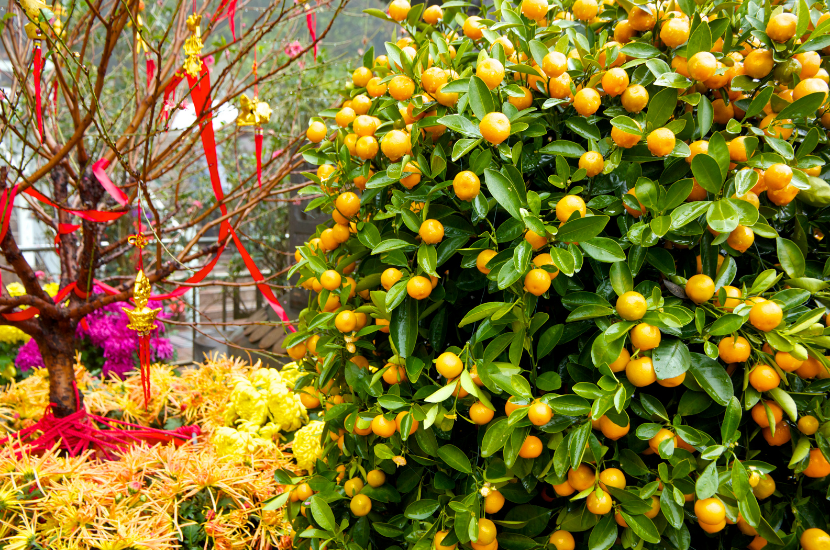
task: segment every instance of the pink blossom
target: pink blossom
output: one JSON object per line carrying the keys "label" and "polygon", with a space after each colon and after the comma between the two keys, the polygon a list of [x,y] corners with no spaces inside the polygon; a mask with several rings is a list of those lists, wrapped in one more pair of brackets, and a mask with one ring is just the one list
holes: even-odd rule
{"label": "pink blossom", "polygon": [[215,59],[213,55],[209,55],[205,57],[204,56],[203,61],[208,67],[212,67],[215,63]]}
{"label": "pink blossom", "polygon": [[294,41],[287,45],[284,51],[289,57],[293,58],[298,56],[303,50],[302,45],[296,39]]}
{"label": "pink blossom", "polygon": [[274,159],[278,158],[279,157],[284,153],[284,149],[279,149],[275,151],[274,151],[271,158]]}

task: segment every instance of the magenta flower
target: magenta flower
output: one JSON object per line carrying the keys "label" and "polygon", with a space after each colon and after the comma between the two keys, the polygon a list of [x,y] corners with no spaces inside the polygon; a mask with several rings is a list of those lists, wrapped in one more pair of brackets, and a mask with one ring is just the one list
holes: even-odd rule
{"label": "magenta flower", "polygon": [[[121,376],[138,367],[138,334],[127,327],[128,319],[122,308],[133,305],[122,302],[118,302],[106,306],[89,314],[86,318],[88,329],[79,324],[76,330],[76,338],[87,338],[92,345],[102,350],[105,361],[103,367],[103,376],[114,374]],[[36,367],[44,367],[41,355],[35,340],[32,339],[21,347],[15,361],[16,366],[23,371]],[[169,339],[159,336],[164,330],[163,324],[157,320],[158,332],[150,339],[151,359],[155,361],[169,359],[173,354],[173,348]],[[152,308],[160,307],[160,302],[151,302],[147,305]],[[170,315],[163,311],[158,316],[164,319]],[[101,292],[96,289],[96,294]]]}

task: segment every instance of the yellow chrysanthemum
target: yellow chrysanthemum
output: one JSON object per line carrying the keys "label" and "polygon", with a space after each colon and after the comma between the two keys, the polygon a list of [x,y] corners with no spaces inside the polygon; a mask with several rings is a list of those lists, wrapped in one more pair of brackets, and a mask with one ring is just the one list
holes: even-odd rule
{"label": "yellow chrysanthemum", "polygon": [[296,462],[299,469],[305,470],[312,472],[317,459],[322,455],[321,437],[324,426],[324,422],[318,421],[312,421],[304,427],[300,429],[296,432],[293,444],[293,454]]}

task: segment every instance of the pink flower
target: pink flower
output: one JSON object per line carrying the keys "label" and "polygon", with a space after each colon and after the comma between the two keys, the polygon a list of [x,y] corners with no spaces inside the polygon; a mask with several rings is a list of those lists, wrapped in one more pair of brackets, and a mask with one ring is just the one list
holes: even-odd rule
{"label": "pink flower", "polygon": [[284,153],[284,149],[280,149],[275,151],[274,151],[271,158],[274,159],[279,157]]}
{"label": "pink flower", "polygon": [[292,58],[297,57],[303,50],[303,46],[296,40],[286,46],[285,51],[286,55]]}
{"label": "pink flower", "polygon": [[213,55],[209,55],[204,58],[203,57],[203,62],[209,67],[213,66],[215,62],[215,59]]}

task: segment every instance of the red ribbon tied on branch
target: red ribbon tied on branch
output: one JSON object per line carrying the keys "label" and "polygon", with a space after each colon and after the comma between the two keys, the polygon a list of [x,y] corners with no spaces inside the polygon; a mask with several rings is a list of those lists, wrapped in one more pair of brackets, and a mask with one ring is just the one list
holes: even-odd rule
{"label": "red ribbon tied on branch", "polygon": [[34,45],[33,65],[34,77],[35,105],[39,142],[42,146],[43,140],[43,129],[42,108],[41,85],[41,76],[43,63],[40,40],[35,40]]}

